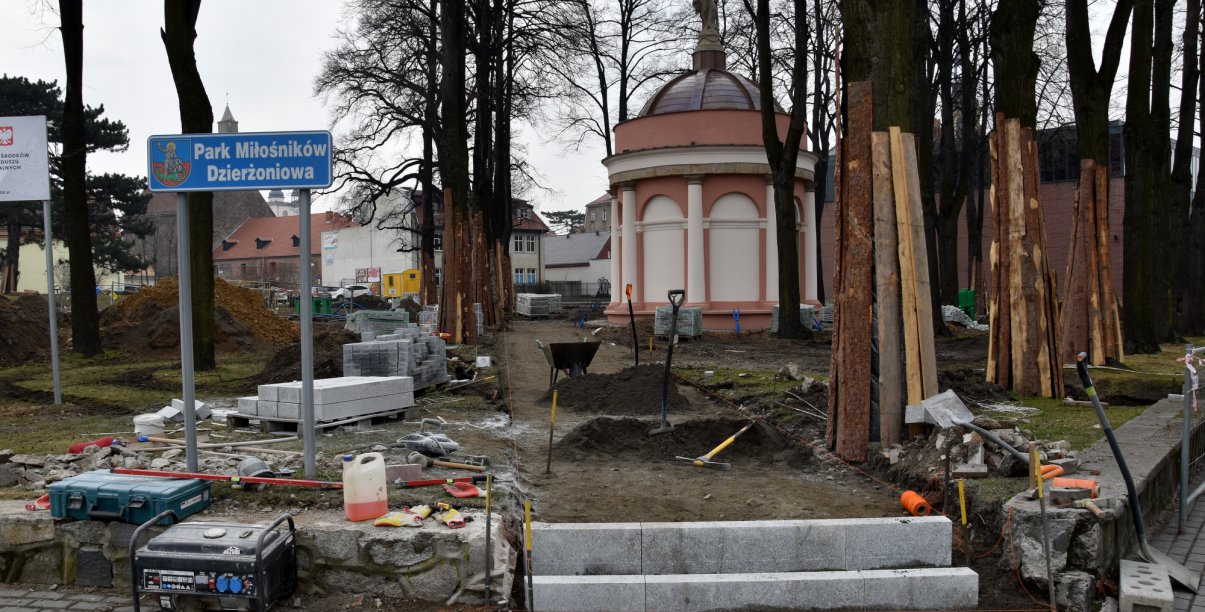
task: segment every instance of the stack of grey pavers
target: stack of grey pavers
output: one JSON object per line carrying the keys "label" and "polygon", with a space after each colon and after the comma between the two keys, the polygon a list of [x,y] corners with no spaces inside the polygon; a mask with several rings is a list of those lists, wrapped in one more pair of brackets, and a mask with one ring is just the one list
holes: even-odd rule
{"label": "stack of grey pavers", "polygon": [[345,376],[404,376],[413,378],[413,390],[419,390],[448,380],[446,361],[446,344],[444,340],[420,329],[407,327],[395,330],[392,334],[375,335],[363,342],[343,345],[343,372]]}
{"label": "stack of grey pavers", "polygon": [[[812,305],[804,304],[800,304],[799,309],[801,323],[808,329],[812,329],[815,316],[815,309]],[[772,309],[771,324],[770,330],[773,334],[778,331],[780,311],[780,305],[775,305]]]}
{"label": "stack of grey pavers", "polygon": [[650,523],[621,523],[533,524],[533,604],[538,610],[627,612],[642,611],[861,609],[974,609],[978,602],[978,575],[968,568],[950,567],[952,524],[946,517]]}
{"label": "stack of grey pavers", "polygon": [[388,334],[399,328],[406,327],[409,323],[409,312],[402,310],[396,311],[360,311],[349,314],[345,326],[347,330],[358,333]]}
{"label": "stack of grey pavers", "polygon": [[546,317],[551,313],[561,311],[561,294],[547,294],[517,293],[515,299],[515,308],[517,313],[529,317]]}
{"label": "stack of grey pavers", "polygon": [[[414,406],[414,386],[411,377],[378,377],[346,376],[341,378],[319,379],[313,381],[313,400],[315,422],[329,422],[350,419],[362,416],[401,410]],[[301,381],[258,386],[258,396],[238,398],[239,415],[273,421],[300,421]]]}
{"label": "stack of grey pavers", "polygon": [[[676,334],[681,338],[692,338],[701,337],[703,332],[703,309],[699,307],[680,307],[676,325]],[[671,332],[673,316],[672,306],[660,306],[655,309],[654,326],[654,336],[668,336]]]}

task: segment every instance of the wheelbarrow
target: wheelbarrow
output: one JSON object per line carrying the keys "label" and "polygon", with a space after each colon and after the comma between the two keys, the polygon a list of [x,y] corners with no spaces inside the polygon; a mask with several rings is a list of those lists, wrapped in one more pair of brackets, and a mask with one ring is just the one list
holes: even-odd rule
{"label": "wheelbarrow", "polygon": [[537,340],[537,345],[543,352],[550,367],[550,379],[549,388],[555,386],[559,374],[563,369],[568,377],[585,374],[601,343],[597,341],[586,342],[551,343],[547,344]]}

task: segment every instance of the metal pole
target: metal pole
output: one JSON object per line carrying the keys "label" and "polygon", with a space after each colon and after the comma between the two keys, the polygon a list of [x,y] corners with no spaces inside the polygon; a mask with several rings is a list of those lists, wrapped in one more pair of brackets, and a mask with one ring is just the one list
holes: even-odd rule
{"label": "metal pole", "polygon": [[50,200],[43,200],[44,229],[44,245],[46,264],[50,339],[54,400],[55,405],[62,405],[62,400],[58,337],[57,312],[54,276],[51,204]]}
{"label": "metal pole", "polygon": [[176,193],[177,252],[178,268],[180,341],[182,376],[182,389],[187,471],[198,472],[198,456],[196,432],[193,339],[188,206],[186,193]]}
{"label": "metal pole", "polygon": [[307,479],[316,479],[316,437],[313,404],[313,382],[312,311],[313,307],[311,269],[311,220],[310,216],[311,196],[309,189],[302,189],[299,194],[300,236],[300,296],[301,336],[300,334],[302,383],[300,411],[303,423],[304,443],[304,471]]}
{"label": "metal pole", "polygon": [[1182,440],[1180,452],[1180,493],[1178,521],[1178,533],[1185,533],[1186,517],[1188,508],[1190,453],[1190,435],[1192,427],[1192,395],[1194,391],[1192,383],[1192,361],[1194,354],[1193,344],[1187,344],[1185,351],[1185,363],[1183,389],[1183,409]]}

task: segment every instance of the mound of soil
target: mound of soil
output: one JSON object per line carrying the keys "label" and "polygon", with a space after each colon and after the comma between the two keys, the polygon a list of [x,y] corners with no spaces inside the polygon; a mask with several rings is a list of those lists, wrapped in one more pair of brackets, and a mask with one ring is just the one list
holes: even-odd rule
{"label": "mound of soil", "polygon": [[48,303],[44,296],[37,294],[21,294],[12,299],[0,295],[0,367],[7,367],[27,363],[44,361],[48,359],[50,349],[48,315]]}
{"label": "mound of soil", "polygon": [[[663,389],[664,366],[642,365],[627,368],[613,374],[588,374],[559,380],[555,388],[558,392],[558,407],[569,411],[627,415],[654,415],[660,413]],[[671,381],[669,392],[669,411],[674,412],[694,410],[689,401],[679,391],[676,385]],[[542,403],[550,403],[552,394],[549,390],[542,399]]]}
{"label": "mound of soil", "polygon": [[[600,417],[582,424],[554,444],[554,455],[563,459],[582,461],[597,459],[661,460],[678,456],[697,457],[709,452],[748,423],[741,419],[719,418],[692,420],[673,423],[676,428],[672,432],[651,436],[647,432],[660,424],[656,421],[621,418]],[[714,458],[717,462],[753,461],[764,462],[784,461],[793,467],[801,467],[812,454],[809,448],[795,444],[767,425],[759,422]]]}
{"label": "mound of soil", "polygon": [[[101,313],[102,340],[105,347],[143,354],[155,354],[179,349],[178,285],[175,278],[166,278],[111,307]],[[253,290],[234,286],[221,279],[215,279],[215,346],[220,350],[258,350],[265,344],[278,344],[297,340],[299,333],[298,326],[276,315],[264,305],[261,294]]]}
{"label": "mound of soil", "polygon": [[[359,335],[343,329],[342,324],[329,324],[325,325],[315,323],[314,328],[313,348],[314,354],[314,379],[342,377],[343,344],[359,342]],[[300,360],[300,345],[299,341],[280,348],[272,357],[261,372],[255,376],[253,381],[255,385],[287,382],[301,379]]]}
{"label": "mound of soil", "polygon": [[409,313],[411,322],[417,322],[419,314],[423,311],[423,307],[411,298],[407,298],[400,301],[397,309]]}
{"label": "mound of soil", "polygon": [[[379,297],[369,294],[364,294],[353,297],[351,301],[357,310],[389,310],[391,306],[388,301]],[[346,300],[338,300],[336,305],[346,302]]]}

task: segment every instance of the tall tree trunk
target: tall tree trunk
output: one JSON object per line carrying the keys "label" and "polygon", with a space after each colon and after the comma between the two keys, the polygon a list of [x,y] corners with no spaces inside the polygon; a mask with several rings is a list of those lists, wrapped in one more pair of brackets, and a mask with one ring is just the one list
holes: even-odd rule
{"label": "tall tree trunk", "polygon": [[[164,0],[165,25],[161,32],[178,98],[182,133],[211,133],[213,124],[213,113],[203,82],[198,72],[193,44],[197,35],[195,27],[202,0]],[[212,192],[193,192],[188,194],[188,209],[190,260],[194,367],[198,370],[212,370],[216,368],[214,337],[213,229]],[[307,268],[301,273],[310,273]]]}
{"label": "tall tree trunk", "polygon": [[1172,306],[1170,280],[1166,273],[1168,236],[1170,229],[1167,207],[1163,205],[1168,186],[1169,133],[1158,133],[1168,107],[1159,108],[1159,101],[1166,102],[1170,73],[1157,65],[1166,54],[1170,62],[1170,25],[1166,42],[1153,33],[1163,31],[1162,23],[1155,27],[1155,13],[1162,17],[1163,9],[1171,0],[1135,0],[1125,127],[1126,187],[1126,205],[1124,217],[1124,262],[1123,266],[1125,347],[1127,353],[1154,353],[1159,351],[1159,343],[1173,341],[1171,310]]}
{"label": "tall tree trunk", "polygon": [[438,0],[429,0],[428,9],[430,14],[426,63],[426,82],[430,85],[425,91],[422,132],[423,148],[423,162],[419,172],[422,195],[420,204],[422,221],[420,246],[421,286],[421,300],[423,304],[437,304],[439,299],[435,259],[435,200],[438,196],[433,177],[436,164],[434,147],[437,127],[439,123],[438,108],[439,101],[436,87],[439,82],[439,57],[438,53],[439,27],[436,17],[439,5]]}
{"label": "tall tree trunk", "polygon": [[1194,122],[1190,119],[1194,114],[1197,102],[1196,89],[1199,76],[1199,61],[1197,46],[1201,15],[1201,0],[1187,0],[1185,27],[1183,35],[1183,65],[1181,73],[1179,116],[1180,120],[1177,132],[1174,160],[1170,178],[1172,186],[1170,220],[1173,240],[1170,255],[1173,273],[1171,283],[1175,291],[1174,326],[1179,334],[1194,334],[1203,331],[1193,325],[1190,302],[1196,299],[1199,286],[1189,283],[1189,252],[1191,243],[1203,237],[1189,233],[1193,182],[1191,172],[1193,150]]}
{"label": "tall tree trunk", "polygon": [[66,87],[62,126],[62,154],[61,158],[63,178],[65,239],[68,247],[70,266],[72,335],[72,351],[88,356],[99,354],[102,350],[99,330],[95,275],[93,262],[87,204],[86,183],[86,143],[84,109],[82,97],[83,41],[82,0],[60,0],[61,30],[66,68]]}
{"label": "tall tree trunk", "polygon": [[[918,175],[921,193],[928,277],[938,281],[929,283],[930,303],[936,305],[944,303],[940,290],[940,284],[937,236],[937,218],[938,214],[933,185],[933,118],[936,113],[936,104],[930,72],[930,49],[932,41],[929,10],[926,2],[918,2],[913,4],[915,12],[913,45],[911,50],[913,57],[913,127],[918,145],[917,150]],[[949,335],[940,307],[930,308],[933,329],[937,335]]]}
{"label": "tall tree trunk", "polygon": [[[1190,262],[1185,282],[1188,287],[1205,287],[1205,240],[1191,240],[1187,255]],[[1191,235],[1195,237],[1205,236],[1205,172],[1198,171],[1195,194],[1191,212]],[[1205,333],[1205,300],[1195,299],[1189,301],[1190,321],[1190,328],[1195,333]],[[1198,78],[1198,99],[1202,102],[1198,107],[1198,133],[1205,133],[1205,78]],[[1201,30],[1199,39],[1202,43],[1199,48],[1205,47],[1205,29]]]}
{"label": "tall tree trunk", "polygon": [[440,304],[441,329],[450,334],[450,343],[475,343],[476,332],[470,295],[472,290],[472,244],[470,240],[471,214],[469,200],[470,182],[466,101],[465,96],[466,56],[465,7],[462,0],[454,0],[442,4],[441,24],[442,60],[441,105],[443,130],[440,150],[441,174],[444,185],[444,245],[443,280]]}

